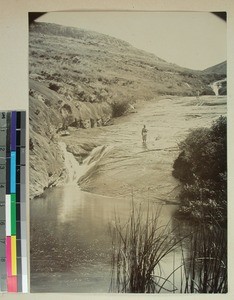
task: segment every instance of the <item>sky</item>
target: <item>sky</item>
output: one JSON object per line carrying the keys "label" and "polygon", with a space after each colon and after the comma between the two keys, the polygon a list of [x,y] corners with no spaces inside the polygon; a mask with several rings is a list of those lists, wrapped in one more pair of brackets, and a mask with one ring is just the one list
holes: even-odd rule
{"label": "sky", "polygon": [[169,62],[174,63],[180,66],[196,70],[202,70],[227,60],[227,51],[226,22],[211,13],[205,12],[54,12],[45,14],[36,21],[52,23],[95,31],[109,35],[123,40],[128,42],[135,47],[153,53],[157,56]]}

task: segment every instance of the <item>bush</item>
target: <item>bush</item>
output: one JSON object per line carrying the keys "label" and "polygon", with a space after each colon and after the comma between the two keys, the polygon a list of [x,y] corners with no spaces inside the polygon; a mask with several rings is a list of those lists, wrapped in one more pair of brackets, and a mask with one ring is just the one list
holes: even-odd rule
{"label": "bush", "polygon": [[226,117],[220,116],[212,125],[210,129],[206,128],[202,128],[192,131],[184,141],[179,145],[181,152],[175,161],[173,167],[174,169],[172,173],[174,177],[180,180],[183,184],[183,186],[179,196],[181,201],[181,206],[178,212],[193,217],[204,218],[204,214],[206,219],[214,218],[221,223],[226,223],[227,195],[227,136],[226,138],[227,122]]}
{"label": "bush", "polygon": [[112,116],[115,117],[119,117],[123,115],[125,113],[126,113],[129,107],[129,105],[128,101],[124,100],[121,100],[119,101],[116,100],[111,103],[112,111]]}
{"label": "bush", "polygon": [[215,95],[215,94],[211,87],[207,86],[205,86],[202,90],[200,94],[201,96],[206,95]]}
{"label": "bush", "polygon": [[[189,182],[194,181],[198,178],[201,180],[212,180],[216,182],[220,182],[220,174],[227,172],[227,166],[226,125],[226,118],[222,116],[216,121],[215,121],[210,129],[206,128],[200,128],[192,131],[188,136],[179,146],[182,151],[179,156],[176,160],[173,167],[174,167],[173,175],[177,178],[184,182],[184,180]],[[183,165],[185,166],[183,169]]]}
{"label": "bush", "polygon": [[54,91],[58,92],[60,88],[60,86],[55,83],[50,83],[49,86],[50,89]]}
{"label": "bush", "polygon": [[52,105],[51,100],[47,99],[46,98],[44,102],[46,106],[51,107]]}
{"label": "bush", "polygon": [[197,221],[196,230],[191,235],[189,241],[188,255],[184,256],[183,263],[185,276],[185,280],[183,288],[180,292],[189,293],[227,293],[227,139],[226,135],[227,127],[227,122],[226,117],[220,116],[212,125],[210,129],[201,128],[192,131],[184,141],[180,145],[181,153],[175,161],[173,174],[176,178],[180,179],[183,184],[180,194],[180,205],[176,215],[192,221]]}
{"label": "bush", "polygon": [[191,171],[191,163],[187,160],[185,155],[185,151],[182,151],[179,155],[177,159],[175,161],[173,167],[172,175],[179,180],[184,183],[191,183],[193,180],[193,175]]}

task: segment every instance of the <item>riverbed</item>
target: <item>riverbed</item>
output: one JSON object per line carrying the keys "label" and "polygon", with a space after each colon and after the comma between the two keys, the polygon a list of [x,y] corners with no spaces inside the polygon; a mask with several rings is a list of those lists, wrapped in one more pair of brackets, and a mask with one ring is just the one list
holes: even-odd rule
{"label": "riverbed", "polygon": [[[124,223],[127,220],[131,206],[132,198],[137,203],[145,203],[149,201],[157,206],[164,206],[159,220],[164,224],[170,220],[176,208],[179,182],[173,178],[171,174],[174,159],[178,156],[179,150],[178,145],[192,129],[204,126],[208,127],[221,115],[226,115],[226,97],[206,96],[198,98],[188,97],[168,97],[151,101],[138,108],[138,112],[116,119],[114,125],[83,130],[70,130],[71,135],[60,139],[62,145],[72,145],[76,143],[93,143],[97,146],[87,159],[81,166],[77,165],[75,169],[83,170],[75,175],[70,172],[67,181],[59,186],[47,190],[42,197],[32,200],[30,209],[31,213],[31,292],[109,292],[111,269],[110,265],[111,245],[111,239],[109,233],[109,227],[114,221],[115,214],[119,215]],[[142,144],[141,131],[144,124],[148,131],[146,144]],[[169,272],[171,265],[170,257],[164,264],[165,272]],[[74,158],[72,154],[66,153],[67,157]]]}

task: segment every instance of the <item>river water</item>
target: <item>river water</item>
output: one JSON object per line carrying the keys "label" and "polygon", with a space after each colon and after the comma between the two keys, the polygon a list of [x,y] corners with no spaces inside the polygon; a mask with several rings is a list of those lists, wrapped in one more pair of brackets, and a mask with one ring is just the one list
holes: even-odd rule
{"label": "river water", "polygon": [[[174,98],[150,103],[136,114],[125,118],[113,126],[82,131],[79,135],[80,141],[91,138],[97,141],[101,146],[95,148],[81,166],[76,161],[73,155],[66,151],[66,143],[72,143],[64,138],[60,145],[64,153],[64,162],[68,171],[66,181],[60,186],[46,190],[42,197],[32,200],[30,205],[31,221],[31,292],[109,292],[111,273],[110,261],[111,251],[111,240],[108,229],[114,221],[115,213],[121,217],[122,222],[126,222],[131,207],[132,193],[137,202],[145,202],[149,200],[157,206],[164,205],[159,219],[162,224],[166,224],[171,218],[177,206],[164,201],[169,196],[175,196],[171,191],[179,184],[171,175],[172,163],[178,152],[177,143],[186,136],[190,128],[196,128],[200,126],[209,126],[216,117],[226,113],[226,103],[224,98],[218,99],[205,98],[198,104],[195,99]],[[181,263],[180,253],[174,253],[167,257],[162,266],[166,276],[175,267]],[[147,147],[141,144],[139,131],[145,122],[149,131]],[[86,186],[86,191],[82,191],[76,182],[88,172],[92,175]],[[213,104],[212,100],[217,101],[217,105]],[[98,174],[95,166],[99,165]]]}
{"label": "river water", "polygon": [[[37,198],[32,205],[31,214],[31,233],[33,236],[32,240],[31,255],[33,258],[31,261],[31,267],[33,271],[31,274],[31,284],[32,292],[108,292],[110,283],[111,271],[110,265],[111,251],[111,240],[108,231],[109,226],[114,220],[114,211],[121,213],[122,220],[128,217],[130,206],[128,199],[113,199],[106,197],[91,194],[80,191],[79,187],[74,187],[69,186],[63,187],[55,188],[46,192],[44,198]],[[164,217],[168,218],[173,209],[172,205],[170,209],[165,211]]]}
{"label": "river water", "polygon": [[[128,219],[131,208],[132,198],[126,197],[109,197],[81,191],[80,187],[77,184],[78,179],[100,160],[106,151],[101,147],[97,147],[84,162],[82,166],[79,165],[72,154],[66,151],[66,145],[63,143],[59,143],[64,153],[64,161],[67,168],[67,177],[63,186],[53,188],[46,191],[43,196],[32,201],[31,206],[31,255],[33,258],[31,261],[31,284],[32,292],[108,292],[110,284],[111,272],[110,262],[111,258],[111,238],[109,232],[110,227],[114,224],[116,215],[121,217],[121,222],[126,223]],[[175,209],[175,205],[167,205],[162,211],[160,217],[160,224],[164,224],[169,220],[172,213]],[[172,267],[166,263],[164,267]],[[147,205],[143,205],[143,209],[146,209]]]}

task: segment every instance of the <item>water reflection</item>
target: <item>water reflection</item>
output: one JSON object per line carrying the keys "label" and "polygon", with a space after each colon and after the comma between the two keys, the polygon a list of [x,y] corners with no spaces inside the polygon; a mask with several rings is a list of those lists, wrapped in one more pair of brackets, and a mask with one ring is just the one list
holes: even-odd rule
{"label": "water reflection", "polygon": [[146,151],[148,151],[149,150],[146,142],[143,142],[142,144],[142,148]]}
{"label": "water reflection", "polygon": [[[115,221],[115,213],[120,216],[122,221],[126,222],[128,218],[131,205],[131,197],[125,198],[114,198],[83,192],[77,186],[67,186],[65,187],[59,187],[46,191],[44,198],[40,198],[36,199],[31,202],[31,272],[32,276],[31,285],[33,292],[52,291],[59,291],[61,282],[66,279],[68,285],[71,291],[80,292],[108,292],[110,281],[111,272],[110,268],[111,240],[108,230],[108,226]],[[175,207],[168,207],[162,211],[161,222],[166,223]],[[66,292],[66,287],[64,287],[64,292]],[[61,274],[64,274],[61,279]]]}

